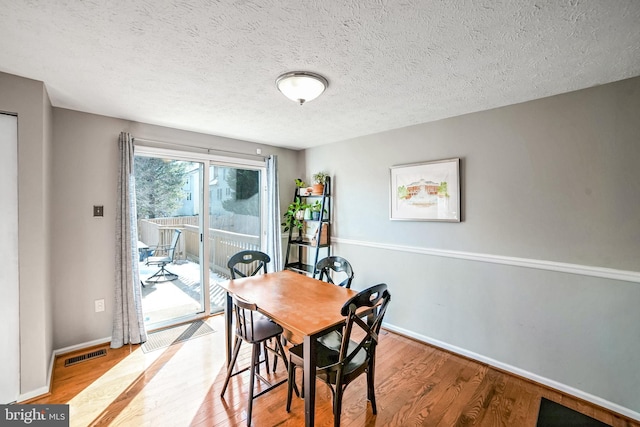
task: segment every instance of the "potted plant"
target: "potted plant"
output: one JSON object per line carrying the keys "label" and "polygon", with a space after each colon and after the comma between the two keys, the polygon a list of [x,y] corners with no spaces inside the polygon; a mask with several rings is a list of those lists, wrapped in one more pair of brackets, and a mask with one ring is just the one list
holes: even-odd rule
{"label": "potted plant", "polygon": [[313,175],[313,179],[314,183],[312,187],[312,194],[315,195],[322,195],[324,191],[324,187],[326,180],[328,176],[325,172],[318,172]]}
{"label": "potted plant", "polygon": [[301,201],[300,197],[296,197],[294,202],[293,202],[288,206],[287,210],[283,215],[284,219],[281,224],[284,228],[283,230],[284,232],[288,231],[293,228],[298,228],[299,232],[299,236],[301,236],[301,233],[304,226],[304,211],[308,208],[310,208],[310,205]]}
{"label": "potted plant", "polygon": [[[319,200],[316,200],[315,202],[310,208],[313,220],[316,221],[320,220],[322,206]],[[325,211],[326,213],[326,208]]]}
{"label": "potted plant", "polygon": [[311,187],[308,187],[304,180],[299,179],[295,179],[295,183],[297,188],[297,194],[301,196],[307,196],[311,194]]}

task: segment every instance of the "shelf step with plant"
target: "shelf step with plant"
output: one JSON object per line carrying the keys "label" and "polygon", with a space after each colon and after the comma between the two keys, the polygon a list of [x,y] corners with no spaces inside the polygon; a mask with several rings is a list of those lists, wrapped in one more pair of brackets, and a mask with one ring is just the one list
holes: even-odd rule
{"label": "shelf step with plant", "polygon": [[328,176],[325,172],[317,172],[312,176],[314,183],[312,187],[312,194],[315,195],[322,195],[324,192],[324,186],[326,182],[326,180]]}
{"label": "shelf step with plant", "polygon": [[301,197],[296,197],[294,202],[289,205],[287,209],[283,216],[285,220],[280,224],[284,227],[283,231],[286,232],[296,227],[299,231],[300,236],[304,225],[304,211],[307,209],[311,209],[311,205],[307,203],[302,201]]}
{"label": "shelf step with plant", "polygon": [[[284,232],[288,232],[288,241],[285,258],[285,268],[315,277],[318,273],[315,268],[321,252],[323,256],[331,256],[330,234],[331,212],[330,194],[331,190],[331,179],[325,172],[320,172],[313,175],[313,179],[316,184],[316,188],[305,187],[306,183],[300,179],[295,180],[296,185],[293,202],[288,205],[281,224]],[[293,235],[296,228],[298,231],[297,236]]]}

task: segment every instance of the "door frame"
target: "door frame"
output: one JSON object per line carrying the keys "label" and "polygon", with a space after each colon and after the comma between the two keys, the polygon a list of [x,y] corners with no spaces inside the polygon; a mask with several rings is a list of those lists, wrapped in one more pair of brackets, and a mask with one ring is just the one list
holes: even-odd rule
{"label": "door frame", "polygon": [[0,146],[4,147],[0,168],[2,176],[3,187],[0,191],[0,198],[3,202],[0,208],[0,234],[2,238],[0,245],[0,255],[6,264],[2,266],[4,279],[0,283],[2,294],[0,301],[0,345],[5,356],[0,366],[0,404],[6,404],[16,402],[20,395],[21,368],[20,357],[20,314],[19,248],[18,225],[19,220],[18,203],[18,116],[15,114],[0,112]]}
{"label": "door frame", "polygon": [[[261,160],[255,160],[188,151],[177,149],[170,149],[138,144],[135,144],[134,156],[139,156],[165,158],[171,160],[198,162],[203,163],[203,168],[200,199],[200,212],[209,212],[210,200],[209,181],[210,166],[221,166],[233,168],[258,170],[260,174],[261,212],[260,225],[260,243],[262,251],[266,247],[267,193],[266,170],[266,159]],[[203,304],[204,311],[193,316],[180,318],[178,323],[208,317],[211,311],[209,269],[209,254],[211,250],[209,240],[202,235],[203,231],[210,228],[209,215],[201,214],[200,218],[201,234],[200,244],[201,280],[204,298]],[[163,323],[161,327],[170,326]]]}

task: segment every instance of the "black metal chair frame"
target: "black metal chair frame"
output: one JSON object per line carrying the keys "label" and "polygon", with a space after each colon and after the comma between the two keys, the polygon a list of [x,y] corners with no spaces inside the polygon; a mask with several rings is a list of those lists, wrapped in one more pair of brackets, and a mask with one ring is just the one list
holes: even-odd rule
{"label": "black metal chair frame", "polygon": [[[229,269],[231,278],[233,279],[257,275],[260,273],[267,273],[267,265],[271,260],[268,254],[255,250],[245,250],[232,255],[226,264]],[[264,348],[265,360],[264,360],[267,365],[269,364],[268,357],[268,352],[271,352],[275,354],[273,365],[273,371],[276,371],[278,358],[276,348],[267,346],[267,341],[271,343],[270,339],[263,343]],[[256,262],[255,268],[247,274],[237,268],[238,264],[248,265]]]}
{"label": "black metal chair frame", "polygon": [[[373,415],[377,414],[374,387],[376,349],[379,339],[379,333],[384,315],[390,301],[390,295],[385,284],[378,284],[360,292],[345,303],[340,312],[345,317],[345,326],[341,344],[338,348],[327,347],[319,341],[317,345],[317,369],[316,376],[328,385],[333,395],[334,426],[339,427],[343,393],[347,386],[362,374],[366,372],[367,376],[367,397],[371,404]],[[288,387],[286,409],[289,413],[295,382],[295,367],[303,367],[303,344],[289,348]],[[354,330],[359,331],[354,335],[360,337],[356,341],[352,340]],[[361,319],[366,318],[366,322]]]}
{"label": "black metal chair frame", "polygon": [[[353,269],[350,263],[346,259],[339,256],[329,256],[319,261],[316,265],[316,269],[319,273],[319,280],[323,280],[329,283],[350,289],[354,274]],[[331,273],[331,271],[337,272],[343,272],[347,275],[346,279],[339,283],[334,283]]]}
{"label": "black metal chair frame", "polygon": [[[234,279],[241,277],[253,276],[257,274],[262,270],[267,274],[267,264],[271,261],[270,256],[260,251],[250,250],[246,250],[234,254],[228,261],[227,266],[230,271],[231,278]],[[236,265],[241,264],[247,265],[255,262],[257,263],[256,267],[250,274],[246,274],[238,269]]]}
{"label": "black metal chair frame", "polygon": [[[282,328],[277,324],[270,321],[257,313],[258,308],[256,304],[251,303],[232,295],[234,308],[236,335],[232,358],[228,368],[224,385],[220,397],[224,397],[230,378],[251,369],[249,384],[249,395],[247,413],[247,426],[251,426],[252,408],[253,400],[287,381],[287,378],[274,384],[270,382],[260,374],[260,350],[261,344],[265,344],[268,339],[275,338],[276,346],[275,351],[265,346],[268,351],[272,351],[282,358],[288,371],[288,365],[285,353],[281,341]],[[252,353],[250,366],[233,372],[243,340],[252,345]],[[254,381],[256,377],[268,387],[254,395]],[[267,352],[265,351],[266,370],[269,374],[269,366]]]}
{"label": "black metal chair frame", "polygon": [[154,254],[160,251],[165,251],[167,252],[166,256],[151,256],[146,258],[145,265],[149,266],[151,265],[155,265],[161,268],[151,276],[144,281],[147,283],[155,283],[176,280],[178,275],[169,271],[164,267],[168,264],[173,263],[178,242],[182,231],[176,228],[173,235],[171,245],[163,245],[151,247],[150,250],[153,250]]}
{"label": "black metal chair frame", "polygon": [[[345,258],[338,256],[329,256],[322,259],[316,264],[316,269],[319,273],[319,280],[323,280],[329,283],[349,289],[354,277],[354,272],[352,266]],[[332,347],[338,347],[342,340],[342,329],[332,331],[318,338],[318,341],[327,346]],[[336,273],[342,273],[346,274],[346,278],[341,283],[335,283],[332,276],[332,271]]]}

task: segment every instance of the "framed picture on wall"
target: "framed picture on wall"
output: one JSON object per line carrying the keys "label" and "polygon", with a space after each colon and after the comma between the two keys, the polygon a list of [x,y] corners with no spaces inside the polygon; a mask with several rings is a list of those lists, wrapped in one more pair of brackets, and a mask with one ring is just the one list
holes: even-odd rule
{"label": "framed picture on wall", "polygon": [[461,204],[460,195],[460,158],[449,159],[393,166],[390,169],[390,220],[427,221],[461,222],[460,209]]}

